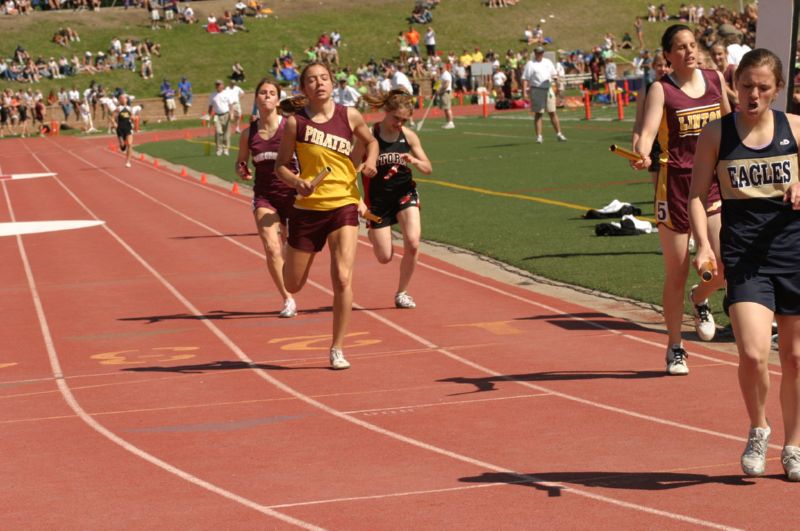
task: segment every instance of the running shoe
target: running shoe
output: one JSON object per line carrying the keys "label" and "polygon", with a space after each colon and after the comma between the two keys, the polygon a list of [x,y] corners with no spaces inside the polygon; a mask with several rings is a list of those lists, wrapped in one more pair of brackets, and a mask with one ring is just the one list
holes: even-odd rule
{"label": "running shoe", "polygon": [[783,466],[787,476],[790,481],[800,481],[800,447],[792,446],[785,446],[782,451],[781,458]]}
{"label": "running shoe", "polygon": [[454,129],[455,127],[454,123],[452,122],[447,122],[446,124],[441,127],[444,129]]}
{"label": "running shoe", "polygon": [[413,299],[408,293],[404,291],[396,294],[395,299],[395,306],[398,308],[408,309],[412,309],[416,307],[415,301]]}
{"label": "running shoe", "polygon": [[667,349],[666,360],[666,372],[670,375],[687,375],[689,371],[688,365],[686,360],[688,356],[687,352],[680,346],[672,346]]}
{"label": "running shoe", "polygon": [[125,165],[126,167],[130,168],[131,166],[131,165],[130,161],[127,161]]}
{"label": "running shoe", "polygon": [[[767,449],[769,440],[771,433],[771,429],[769,426],[765,428],[751,428],[748,435],[748,439],[746,447],[741,457],[741,467],[743,472],[749,476],[759,476],[763,474],[765,470]],[[798,460],[796,464],[798,477],[800,480],[800,453],[798,453]]]}
{"label": "running shoe", "polygon": [[567,138],[562,134],[564,133],[558,133],[557,136],[557,140],[560,142],[566,142],[567,140]]}
{"label": "running shoe", "polygon": [[350,368],[350,363],[346,360],[341,349],[334,347],[330,349],[330,364],[332,369],[337,370],[341,370]]}
{"label": "running shoe", "polygon": [[283,310],[279,313],[279,317],[284,318],[291,318],[297,316],[297,311],[296,304],[293,298],[289,298],[285,300]]}
{"label": "running shoe", "polygon": [[695,329],[698,336],[702,341],[712,341],[716,332],[715,322],[707,299],[699,303],[695,303],[693,294],[698,285],[693,285],[689,293],[689,301],[692,307]]}
{"label": "running shoe", "polygon": [[543,137],[542,135],[538,135],[536,138],[536,143],[540,143],[539,144],[543,143]]}

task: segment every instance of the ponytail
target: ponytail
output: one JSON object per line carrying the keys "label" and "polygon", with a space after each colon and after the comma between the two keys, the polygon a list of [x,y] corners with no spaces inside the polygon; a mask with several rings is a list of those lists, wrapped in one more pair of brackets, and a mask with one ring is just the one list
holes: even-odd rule
{"label": "ponytail", "polygon": [[388,92],[377,95],[366,94],[362,96],[363,100],[374,109],[381,109],[385,111],[393,111],[403,108],[413,110],[414,107],[412,95],[408,93],[405,89],[400,88],[393,89]]}
{"label": "ponytail", "polygon": [[279,107],[282,112],[286,114],[294,114],[298,112],[304,108],[308,103],[308,98],[302,94],[298,96],[291,97],[283,100],[279,102]]}

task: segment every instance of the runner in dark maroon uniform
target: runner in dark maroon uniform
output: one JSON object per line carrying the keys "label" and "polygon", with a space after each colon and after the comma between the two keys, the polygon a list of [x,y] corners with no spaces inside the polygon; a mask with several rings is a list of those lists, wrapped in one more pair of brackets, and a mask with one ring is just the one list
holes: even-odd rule
{"label": "runner in dark maroon uniform", "polygon": [[[283,277],[284,249],[286,237],[286,223],[297,193],[275,175],[275,162],[285,126],[286,120],[277,111],[279,101],[280,89],[275,81],[264,77],[256,87],[255,98],[259,119],[250,123],[250,127],[241,134],[236,168],[238,175],[244,179],[249,180],[253,178],[248,166],[248,161],[251,155],[255,170],[253,213],[266,254],[267,267],[274,283],[285,301],[279,317],[289,318],[296,316],[296,303],[285,287]],[[292,160],[293,168],[297,170],[296,160]]]}
{"label": "runner in dark maroon uniform", "polygon": [[407,291],[417,261],[421,230],[419,197],[412,176],[411,166],[425,174],[430,174],[432,168],[417,135],[404,125],[412,116],[414,106],[412,96],[402,89],[397,89],[378,97],[366,95],[364,99],[373,107],[385,110],[384,120],[374,125],[372,132],[379,144],[379,153],[376,176],[370,179],[362,178],[366,205],[373,214],[381,218],[381,222],[368,222],[368,236],[373,245],[373,250],[378,261],[383,264],[389,263],[393,256],[391,226],[399,223],[403,234],[404,250],[400,265],[400,273],[398,289],[394,299],[397,308],[415,308],[416,304]]}
{"label": "runner in dark maroon uniform", "polygon": [[[698,65],[697,46],[693,32],[685,25],[674,25],[667,28],[662,38],[663,54],[674,70],[652,85],[646,99],[644,119],[641,135],[635,149],[642,159],[634,164],[637,169],[646,169],[651,164],[650,153],[656,133],[663,152],[667,154],[667,161],[661,165],[656,186],[655,208],[665,268],[665,278],[662,297],[668,340],[666,359],[668,374],[679,375],[688,374],[687,355],[682,346],[681,331],[684,292],[690,264],[689,250],[688,195],[696,141],[703,127],[709,122],[729,113],[730,107],[723,88],[724,82],[720,73],[712,70],[701,70]],[[712,340],[716,328],[706,298],[724,285],[723,277],[717,276],[712,281],[693,286],[689,293],[689,299],[695,315],[695,329],[702,340]],[[715,184],[708,193],[709,237],[715,251],[719,252],[720,204],[719,187]]]}

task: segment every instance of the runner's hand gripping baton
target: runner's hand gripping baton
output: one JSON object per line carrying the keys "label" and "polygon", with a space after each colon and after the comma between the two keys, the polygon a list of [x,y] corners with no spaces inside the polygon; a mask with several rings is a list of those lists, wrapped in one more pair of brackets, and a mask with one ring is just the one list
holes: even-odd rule
{"label": "runner's hand gripping baton", "polygon": [[631,151],[616,145],[612,144],[609,148],[610,151],[615,154],[622,157],[634,162],[642,160],[643,157]]}
{"label": "runner's hand gripping baton", "polygon": [[713,264],[710,260],[701,265],[699,271],[701,278],[703,282],[710,282],[713,277]]}
{"label": "runner's hand gripping baton", "polygon": [[382,219],[374,214],[368,210],[361,216],[365,219],[374,223],[380,223]]}

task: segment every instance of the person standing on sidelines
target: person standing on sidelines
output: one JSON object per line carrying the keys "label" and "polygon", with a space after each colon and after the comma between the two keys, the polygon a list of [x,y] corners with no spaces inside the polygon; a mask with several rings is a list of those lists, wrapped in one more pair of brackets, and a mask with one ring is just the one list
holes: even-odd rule
{"label": "person standing on sidelines", "polygon": [[230,106],[230,113],[231,111],[230,119],[235,125],[235,132],[240,133],[240,124],[242,117],[242,113],[240,100],[242,95],[244,94],[244,90],[239,86],[235,80],[231,79],[228,86],[225,90]]}
{"label": "person standing on sidelines", "polygon": [[452,104],[453,82],[452,74],[447,69],[444,65],[440,67],[438,96],[439,94],[439,108],[444,112],[446,123],[441,127],[444,129],[454,129],[455,127],[453,120]]}
{"label": "person standing on sidelines", "polygon": [[558,74],[552,61],[544,57],[544,50],[543,46],[537,46],[530,60],[525,65],[522,76],[523,88],[523,93],[529,93],[531,104],[531,109],[534,114],[536,137],[536,143],[543,143],[542,128],[542,114],[547,111],[558,140],[563,142],[568,139],[562,133],[559,119],[556,113],[556,98],[552,88],[553,81]]}
{"label": "person standing on sidelines", "polygon": [[[239,148],[236,167],[237,175],[246,180],[254,179],[248,168],[248,162],[251,156],[255,170],[254,196],[252,206],[255,220],[266,255],[266,260],[269,273],[284,302],[279,317],[290,318],[297,314],[295,301],[286,289],[283,279],[284,254],[286,241],[286,225],[295,198],[296,192],[276,176],[275,167],[278,151],[285,128],[287,120],[278,113],[280,88],[275,80],[264,78],[256,85],[255,100],[258,111],[258,119],[251,122],[249,128],[240,135]],[[297,172],[296,159],[289,166],[292,172]]]}
{"label": "person standing on sidelines", "polygon": [[772,110],[771,105],[785,84],[781,60],[767,49],[756,49],[744,55],[735,74],[740,110],[706,125],[697,142],[689,200],[689,217],[698,246],[694,264],[697,270],[709,263],[715,276],[721,274],[715,250],[707,235],[706,197],[718,179],[722,197],[722,258],[727,285],[730,314],[739,355],[739,384],[750,421],[748,441],[741,459],[742,470],[750,477],[764,474],[771,428],[766,415],[766,404],[770,382],[769,359],[773,319],[777,319],[781,368],[780,400],[784,426],[784,446],[780,458],[789,481],[800,481],[800,190],[798,152],[800,141],[800,117]]}
{"label": "person standing on sidelines", "polygon": [[230,141],[230,130],[231,108],[229,99],[222,80],[216,80],[215,83],[216,92],[210,96],[208,107],[208,115],[215,125],[215,134],[216,156],[229,155]]}
{"label": "person standing on sidelines", "polygon": [[[287,249],[284,266],[284,283],[290,293],[300,292],[306,282],[315,256],[328,243],[331,256],[331,276],[333,295],[333,330],[329,361],[333,369],[346,369],[351,366],[344,356],[342,347],[352,310],[352,277],[357,247],[360,198],[356,176],[357,171],[350,158],[355,139],[364,146],[367,159],[358,167],[366,178],[375,177],[378,145],[357,109],[337,105],[332,101],[333,77],[328,67],[319,61],[307,64],[300,76],[300,88],[304,95],[281,101],[281,110],[290,114],[276,160],[277,176],[298,192],[288,224]],[[300,172],[292,170],[292,160],[296,152]],[[321,173],[326,176],[315,186],[312,182]]]}
{"label": "person standing on sidelines", "polygon": [[399,223],[403,236],[404,252],[401,260],[399,282],[394,301],[397,308],[411,309],[416,307],[416,303],[407,291],[417,262],[421,229],[419,196],[412,178],[412,166],[427,175],[432,171],[431,164],[415,132],[403,125],[409,121],[414,109],[413,97],[403,89],[397,89],[378,96],[365,95],[364,99],[373,108],[383,110],[385,114],[382,121],[374,125],[372,132],[379,145],[379,152],[376,177],[370,178],[361,176],[366,206],[381,221],[368,221],[368,235],[377,259],[382,265],[391,262],[394,252],[392,241],[391,226]]}
{"label": "person standing on sidelines", "polygon": [[179,100],[183,108],[183,115],[187,114],[189,109],[192,105],[193,96],[192,91],[192,84],[186,77],[182,77],[178,85]]}
{"label": "person standing on sidelines", "polygon": [[125,93],[118,97],[118,104],[115,109],[114,114],[116,125],[116,132],[121,152],[126,152],[126,167],[131,167],[131,158],[133,131],[132,120],[133,112],[128,103],[128,97]]}
{"label": "person standing on sidelines", "polygon": [[334,89],[332,96],[335,103],[347,107],[357,107],[361,98],[361,94],[354,88],[348,85],[347,78],[344,77],[338,80],[338,87]]}
{"label": "person standing on sidelines", "polygon": [[[665,276],[662,293],[662,303],[667,333],[666,370],[669,375],[688,375],[687,354],[682,344],[681,327],[683,319],[684,295],[689,268],[689,243],[688,196],[695,148],[698,136],[706,124],[730,112],[730,106],[722,86],[724,82],[718,71],[699,69],[697,44],[693,32],[686,25],[676,24],[667,28],[662,37],[663,54],[673,72],[653,83],[647,94],[641,132],[634,150],[642,157],[632,165],[637,169],[647,169],[652,163],[650,155],[657,133],[662,152],[660,168],[656,185],[655,208],[659,236],[664,262]],[[693,286],[688,295],[693,311],[696,332],[701,340],[710,341],[714,337],[716,328],[707,299],[710,294],[724,286],[724,279],[715,276],[712,281]],[[708,194],[708,237],[715,250],[719,251],[720,203],[719,190],[716,182]]]}

